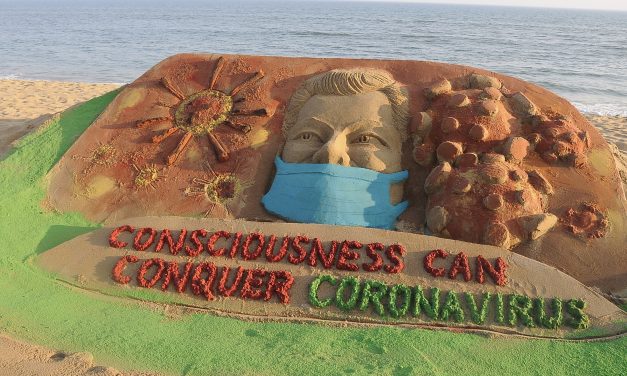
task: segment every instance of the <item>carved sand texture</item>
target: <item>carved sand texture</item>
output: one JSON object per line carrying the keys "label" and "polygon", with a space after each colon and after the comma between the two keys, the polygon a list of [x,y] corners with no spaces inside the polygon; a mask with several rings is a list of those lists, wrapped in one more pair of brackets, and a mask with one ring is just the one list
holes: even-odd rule
{"label": "carved sand texture", "polygon": [[[295,91],[308,78],[331,69],[375,68],[387,71],[408,92],[411,137],[403,146],[402,168],[410,171],[403,196],[411,205],[400,217],[398,228],[502,246],[562,270],[587,284],[611,290],[623,290],[625,281],[623,266],[627,263],[625,198],[610,148],[595,128],[567,101],[533,84],[474,68],[426,62],[183,54],[168,58],[126,87],[50,172],[49,201],[57,211],[80,211],[90,220],[118,219],[139,215],[174,215],[276,221],[259,203],[273,179],[273,161],[283,144],[282,128],[285,109]],[[584,203],[595,204],[609,222],[604,236],[583,239],[554,220],[570,208],[577,208]],[[243,189],[234,194],[218,189],[232,199],[216,200],[216,194],[189,194],[210,187],[215,175],[233,174]],[[136,184],[140,169],[154,165],[160,176],[145,187]],[[449,170],[437,183],[443,189],[425,188],[425,182],[434,169]],[[93,163],[94,152],[103,145],[111,145],[116,154],[102,154],[103,163]],[[227,96],[233,104],[227,111]]]}
{"label": "carved sand texture", "polygon": [[[591,324],[609,336],[622,332],[620,323],[625,321],[626,314],[599,294],[556,269],[500,248],[413,234],[374,229],[304,224],[264,223],[235,220],[197,219],[177,217],[147,217],[126,219],[123,223],[137,228],[148,227],[156,229],[206,229],[209,234],[218,231],[271,234],[286,236],[304,235],[318,238],[326,248],[332,240],[350,240],[356,240],[364,244],[379,242],[386,244],[401,244],[406,247],[405,268],[397,274],[383,272],[359,273],[360,280],[374,279],[389,284],[421,285],[425,288],[437,287],[445,291],[468,292],[479,294],[486,292],[514,293],[535,297],[582,299],[587,302],[586,313],[590,316]],[[175,256],[165,249],[156,254],[151,248],[144,251],[136,251],[130,246],[119,249],[110,247],[109,236],[118,223],[75,238],[41,255],[37,261],[45,270],[56,273],[60,279],[80,288],[120,296],[133,296],[132,292],[140,288],[134,278],[138,264],[126,266],[123,274],[131,276],[128,284],[122,285],[112,279],[112,271],[118,260],[126,255],[136,256],[140,261],[157,257],[166,261],[187,262],[211,262],[218,266],[241,267],[247,269],[260,268],[270,271],[289,271],[294,277],[289,304],[283,304],[273,297],[267,301],[259,300],[242,300],[235,296],[229,297],[216,296],[213,300],[194,295],[187,289],[185,293],[176,293],[172,287],[164,293],[157,284],[152,291],[162,294],[165,302],[177,305],[208,309],[219,314],[243,316],[253,320],[266,320],[272,318],[279,320],[314,321],[392,324],[412,326],[448,326],[534,336],[558,338],[574,333],[570,328],[553,329],[529,328],[520,325],[511,327],[488,322],[480,327],[466,321],[462,324],[413,318],[407,315],[391,322],[389,317],[381,319],[371,310],[344,312],[334,307],[314,308],[309,301],[309,285],[318,274],[325,274],[340,277],[357,276],[354,272],[308,266],[307,261],[295,266],[286,260],[270,263],[262,256],[249,261],[224,256],[210,256],[205,252],[196,257],[191,257],[183,252]],[[488,259],[502,257],[508,265],[506,286],[497,286],[490,280],[481,285],[474,280],[464,282],[462,276],[452,279],[445,277],[435,278],[424,270],[422,265],[425,254],[437,248],[444,249],[453,255],[463,251],[470,258],[480,255]],[[320,296],[330,296],[329,284],[320,290]],[[362,256],[356,262],[368,261]],[[224,247],[226,243],[220,243],[215,246]],[[230,283],[237,283],[230,277]]]}

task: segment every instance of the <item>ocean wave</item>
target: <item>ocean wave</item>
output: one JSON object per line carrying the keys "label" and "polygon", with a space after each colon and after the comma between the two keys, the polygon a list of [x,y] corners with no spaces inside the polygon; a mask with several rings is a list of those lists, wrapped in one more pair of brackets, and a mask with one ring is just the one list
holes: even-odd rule
{"label": "ocean wave", "polygon": [[605,103],[593,104],[584,104],[576,102],[571,102],[577,109],[583,113],[588,114],[592,114],[606,116],[614,116],[627,117],[627,108],[616,104]]}
{"label": "ocean wave", "polygon": [[79,80],[61,79],[53,77],[49,78],[38,78],[30,77],[19,74],[11,74],[7,75],[0,75],[0,80],[14,80],[27,81],[50,82],[63,82],[67,83],[88,84],[99,84],[114,85],[123,86],[128,84],[133,81],[125,82],[102,81],[86,80]]}
{"label": "ocean wave", "polygon": [[7,75],[0,75],[0,80],[12,80],[23,79],[21,76],[21,74],[9,74]]}

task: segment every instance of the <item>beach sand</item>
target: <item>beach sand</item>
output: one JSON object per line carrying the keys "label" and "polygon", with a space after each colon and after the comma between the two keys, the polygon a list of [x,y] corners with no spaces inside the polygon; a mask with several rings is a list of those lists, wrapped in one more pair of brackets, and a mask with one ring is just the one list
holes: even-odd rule
{"label": "beach sand", "polygon": [[614,155],[616,164],[622,180],[625,193],[627,193],[627,117],[613,116],[605,116],[593,114],[584,114],[585,116],[592,125],[596,127],[608,142]]}
{"label": "beach sand", "polygon": [[[70,107],[118,88],[120,84],[101,84],[62,82],[14,80],[0,80],[0,158],[9,151],[13,142],[36,128],[57,113]],[[0,376],[7,375],[119,375],[117,370],[101,366],[94,366],[92,354],[86,353],[67,353],[25,343],[0,334]],[[627,183],[627,118],[595,115],[587,115],[588,120],[602,133],[608,142],[612,143],[618,165],[622,175],[623,181]],[[146,375],[139,373],[129,373],[129,375]]]}
{"label": "beach sand", "polygon": [[590,123],[596,127],[603,135],[608,142],[614,144],[623,154],[627,154],[627,117],[615,116],[604,116],[592,114],[584,114]]}
{"label": "beach sand", "polygon": [[133,372],[123,373],[113,368],[94,364],[93,356],[87,352],[69,353],[61,351],[54,351],[41,346],[29,344],[0,334],[0,376],[15,376],[20,375],[27,376],[116,376],[120,375],[137,376],[152,376],[157,374],[151,373]]}
{"label": "beach sand", "polygon": [[119,84],[100,84],[65,82],[13,80],[0,80],[0,156],[6,153],[10,148],[11,143],[33,130],[55,114],[77,104],[106,93],[119,87]]}

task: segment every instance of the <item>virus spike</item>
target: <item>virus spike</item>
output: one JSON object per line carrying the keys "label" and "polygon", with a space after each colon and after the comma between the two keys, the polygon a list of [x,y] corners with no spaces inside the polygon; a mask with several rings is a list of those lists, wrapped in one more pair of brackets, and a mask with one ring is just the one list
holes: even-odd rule
{"label": "virus spike", "polygon": [[171,117],[156,117],[158,118],[153,118],[142,120],[138,120],[136,123],[136,127],[139,128],[145,128],[158,124],[169,121],[173,121]]}
{"label": "virus spike", "polygon": [[215,84],[218,79],[222,69],[224,65],[224,59],[221,55],[221,57],[219,57],[213,72],[209,87],[209,89],[213,89]]}
{"label": "virus spike", "polygon": [[155,104],[155,106],[168,108],[171,109],[173,108],[173,106],[165,103],[163,102],[159,102]]}
{"label": "virus spike", "polygon": [[243,89],[262,79],[264,77],[264,73],[261,69],[260,71],[256,73],[253,77],[245,81],[233,89],[230,94],[232,97],[236,95]]}
{"label": "virus spike", "polygon": [[231,111],[231,114],[237,116],[267,116],[268,114],[267,110],[264,108],[260,108],[262,109],[250,110],[243,110],[235,109]]}
{"label": "virus spike", "polygon": [[181,91],[168,77],[164,76],[161,80],[162,85],[178,98],[182,100],[185,99],[185,96]]}
{"label": "virus spike", "polygon": [[218,175],[213,169],[210,163],[206,162],[206,166],[207,168],[214,178],[217,178],[218,176]]}
{"label": "virus spike", "polygon": [[252,129],[250,125],[233,123],[234,122],[229,121],[225,121],[225,124],[230,127],[245,134],[249,133],[251,130]]}
{"label": "virus spike", "polygon": [[216,206],[216,204],[215,203],[211,203],[211,205],[209,209],[204,213],[204,217],[207,218],[209,218],[211,213]]}
{"label": "virus spike", "polygon": [[228,151],[224,146],[218,139],[216,136],[211,133],[207,133],[209,141],[212,145],[217,155],[217,157],[220,162],[224,162],[228,161],[230,156]]}
{"label": "virus spike", "polygon": [[241,161],[236,155],[235,167],[234,165],[233,172],[231,173],[235,174],[238,170],[239,171],[241,165]]}
{"label": "virus spike", "polygon": [[192,132],[187,132],[182,138],[179,142],[176,149],[167,157],[167,165],[170,166],[178,159],[191,139],[193,135]]}
{"label": "virus spike", "polygon": [[160,143],[179,130],[179,128],[177,127],[171,127],[159,135],[157,135],[152,138],[152,142],[155,144],[159,144]]}
{"label": "virus spike", "polygon": [[201,185],[206,184],[208,184],[212,181],[203,178],[195,177],[191,179],[193,184]]}

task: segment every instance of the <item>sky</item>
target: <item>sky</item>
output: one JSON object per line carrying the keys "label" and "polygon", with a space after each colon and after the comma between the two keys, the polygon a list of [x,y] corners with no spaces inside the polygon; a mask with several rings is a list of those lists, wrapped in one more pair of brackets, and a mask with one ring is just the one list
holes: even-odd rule
{"label": "sky", "polygon": [[546,7],[557,8],[592,9],[613,10],[618,10],[627,11],[627,0],[360,0],[363,1],[395,2],[437,3],[440,4],[465,4],[488,5],[511,6]]}

